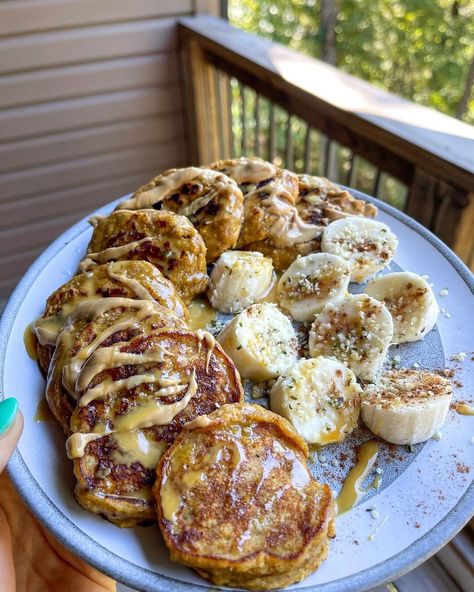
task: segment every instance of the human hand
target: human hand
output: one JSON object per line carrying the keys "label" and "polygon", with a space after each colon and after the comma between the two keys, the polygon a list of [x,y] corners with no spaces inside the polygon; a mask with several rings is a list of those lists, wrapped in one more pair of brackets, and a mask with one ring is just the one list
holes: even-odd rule
{"label": "human hand", "polygon": [[114,581],[103,575],[68,551],[45,529],[34,518],[15,491],[4,469],[16,446],[23,428],[23,419],[16,400],[10,397],[0,403],[0,579],[2,592],[115,592],[116,586]]}

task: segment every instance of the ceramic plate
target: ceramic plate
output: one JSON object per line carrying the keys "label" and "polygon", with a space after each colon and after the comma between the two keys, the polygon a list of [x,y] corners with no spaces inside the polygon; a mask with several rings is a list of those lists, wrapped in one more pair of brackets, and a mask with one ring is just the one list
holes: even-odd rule
{"label": "ceramic plate", "polygon": [[[85,218],[59,237],[35,262],[18,285],[3,314],[0,338],[0,396],[17,396],[25,418],[25,429],[17,451],[9,464],[11,478],[34,514],[68,548],[98,569],[138,590],[205,591],[210,585],[187,569],[171,562],[157,527],[120,529],[82,509],[73,497],[74,479],[64,449],[64,438],[58,426],[51,422],[36,422],[35,415],[44,390],[44,382],[36,365],[25,353],[23,338],[25,327],[42,312],[46,297],[72,275],[85,250],[92,231]],[[368,590],[413,568],[446,543],[468,520],[474,506],[471,465],[474,451],[474,419],[450,411],[440,440],[433,439],[409,452],[404,447],[383,447],[377,466],[383,471],[381,488],[365,498],[359,505],[336,519],[337,538],[331,545],[329,557],[316,573],[292,588],[325,592]],[[380,211],[378,219],[387,223],[398,236],[400,247],[391,270],[409,270],[429,277],[442,311],[436,329],[421,342],[401,346],[390,353],[400,355],[403,366],[416,364],[428,368],[454,368],[456,385],[454,399],[471,400],[474,381],[474,322],[473,309],[474,281],[472,275],[453,253],[429,232],[403,214],[378,201]],[[338,463],[337,447],[328,447],[312,464],[312,470],[321,479],[326,479],[337,493],[354,455],[354,444],[371,436],[360,429],[349,446],[349,462]],[[452,362],[452,356],[462,351],[468,354],[463,362]],[[109,213],[113,203],[96,213]],[[367,509],[377,507],[376,519]],[[442,298],[438,293],[445,288],[449,293]]]}

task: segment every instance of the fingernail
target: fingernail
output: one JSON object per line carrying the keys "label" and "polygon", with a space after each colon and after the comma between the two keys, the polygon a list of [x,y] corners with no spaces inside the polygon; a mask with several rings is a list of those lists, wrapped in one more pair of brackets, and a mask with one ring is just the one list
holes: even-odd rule
{"label": "fingernail", "polygon": [[18,410],[18,401],[14,398],[7,398],[0,402],[0,435],[7,431],[12,424],[17,414]]}

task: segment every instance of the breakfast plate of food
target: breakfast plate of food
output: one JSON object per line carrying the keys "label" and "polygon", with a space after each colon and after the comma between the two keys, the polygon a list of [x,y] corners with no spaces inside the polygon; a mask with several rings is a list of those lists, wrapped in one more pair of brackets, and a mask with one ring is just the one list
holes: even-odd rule
{"label": "breakfast plate of food", "polygon": [[110,203],[69,229],[44,252],[20,281],[4,312],[1,325],[0,396],[16,396],[26,420],[23,436],[9,466],[10,477],[35,516],[67,547],[101,571],[139,590],[203,590],[216,587],[268,590],[280,588],[329,591],[368,590],[413,568],[447,542],[471,517],[474,499],[471,468],[474,449],[472,386],[474,382],[474,278],[458,258],[426,229],[388,205],[319,177],[296,174],[254,157],[242,158],[163,172],[132,194]]}

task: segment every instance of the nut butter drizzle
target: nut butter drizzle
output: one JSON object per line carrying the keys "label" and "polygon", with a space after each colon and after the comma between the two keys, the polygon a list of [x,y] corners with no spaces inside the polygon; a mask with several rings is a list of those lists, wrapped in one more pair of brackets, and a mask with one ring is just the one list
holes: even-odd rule
{"label": "nut butter drizzle", "polygon": [[[96,292],[98,287],[93,273],[84,273],[81,287],[82,293],[77,296],[69,302],[65,302],[57,313],[46,317],[42,316],[37,318],[32,324],[32,330],[35,334],[40,344],[44,346],[49,345],[54,347],[58,336],[65,322],[74,309],[81,303],[85,301],[101,300],[102,296]],[[113,262],[107,266],[107,274],[110,279],[124,285],[141,300],[149,300],[154,301],[153,297],[143,285],[134,278],[129,278],[125,275],[116,273]]]}
{"label": "nut butter drizzle", "polygon": [[[123,297],[113,297],[96,300],[88,301],[79,304],[70,317],[73,331],[76,319],[95,320],[107,312],[117,308],[127,309],[134,312],[123,313],[112,325],[101,332],[87,345],[83,347],[73,356],[68,364],[63,368],[62,383],[73,397],[78,389],[78,378],[86,361],[101,345],[106,339],[119,331],[125,330],[135,326],[155,311],[158,305],[149,300],[135,300]],[[71,337],[69,330],[63,330],[58,337],[58,347],[67,347],[72,345],[70,341]]]}
{"label": "nut butter drizzle", "polygon": [[125,210],[131,210],[146,209],[162,202],[177,192],[186,184],[194,181],[198,184],[200,177],[211,186],[209,191],[187,205],[180,207],[175,213],[191,218],[200,210],[208,205],[212,200],[221,195],[240,197],[240,190],[234,180],[214,170],[203,168],[190,167],[172,171],[163,177],[156,186],[150,189],[135,193],[133,197],[118,205],[116,209]]}
{"label": "nut butter drizzle", "polygon": [[229,168],[226,168],[226,174],[233,179],[239,184],[249,183],[253,184],[257,184],[261,181],[275,177],[277,170],[276,166],[263,160],[257,159],[250,159],[242,158],[237,160],[237,163]]}
{"label": "nut butter drizzle", "polygon": [[139,240],[133,241],[119,246],[107,248],[101,251],[92,253],[88,253],[79,266],[79,269],[84,272],[89,271],[98,265],[104,264],[114,260],[118,260],[132,251],[133,251],[142,244],[153,241],[153,237],[148,236]]}
{"label": "nut butter drizzle", "polygon": [[207,350],[206,364],[205,369],[207,374],[209,371],[209,366],[212,354],[214,349],[216,345],[216,341],[212,335],[208,332],[201,329],[198,329],[195,333],[199,340],[199,351],[200,349],[202,341],[206,344]]}
{"label": "nut butter drizzle", "polygon": [[188,385],[182,385],[186,389],[186,393],[182,399],[172,404],[162,404],[153,399],[147,403],[139,405],[134,408],[130,411],[116,418],[114,422],[114,429],[102,426],[99,432],[87,433],[78,432],[70,436],[66,442],[66,446],[68,457],[72,459],[83,457],[87,444],[92,441],[108,435],[125,433],[140,429],[169,424],[188,404],[193,396],[197,393],[197,383],[195,377],[195,371],[192,372]]}
{"label": "nut butter drizzle", "polygon": [[107,273],[110,279],[115,281],[124,285],[141,300],[149,300],[154,301],[154,299],[150,293],[138,280],[134,278],[130,278],[123,274],[119,274],[114,271],[114,264],[112,263],[107,266]]}
{"label": "nut butter drizzle", "polygon": [[102,399],[106,396],[124,389],[128,390],[146,383],[151,384],[156,384],[167,389],[166,391],[158,391],[155,396],[169,396],[178,392],[168,390],[178,384],[173,380],[162,378],[162,370],[152,369],[141,374],[137,374],[124,379],[114,380],[106,379],[90,389],[85,390],[90,381],[100,372],[126,365],[139,365],[164,361],[161,348],[157,347],[145,354],[138,354],[124,353],[117,351],[117,346],[111,346],[107,348],[101,348],[94,353],[84,366],[78,378],[78,388],[79,392],[86,390],[79,400],[79,406],[85,406],[98,399]]}
{"label": "nut butter drizzle", "polygon": [[[242,160],[227,170],[227,174],[238,183],[248,183],[257,184],[265,180],[273,178],[272,182],[261,188],[256,188],[245,194],[245,199],[254,198],[259,199],[259,192],[271,190],[268,196],[261,200],[259,204],[267,209],[269,213],[277,217],[270,229],[270,236],[275,246],[282,248],[311,240],[321,235],[320,227],[306,223],[301,218],[296,207],[292,204],[294,197],[289,193],[284,184],[284,180],[276,177],[277,168],[270,163],[257,160]],[[281,198],[287,199],[290,203]]]}
{"label": "nut butter drizzle", "polygon": [[[237,199],[241,193],[236,183],[231,179],[215,171],[207,170],[207,175],[211,174],[215,177],[212,188],[207,194],[200,197],[195,200],[188,205],[180,208],[177,212],[179,214],[191,218],[200,210],[205,207],[214,199],[229,192]],[[226,212],[224,209],[222,213]]]}
{"label": "nut butter drizzle", "polygon": [[171,171],[162,177],[157,185],[147,190],[135,193],[131,198],[120,203],[116,209],[123,210],[135,210],[148,208],[154,204],[160,202],[174,194],[182,185],[192,182],[195,178],[203,174],[203,169],[195,167],[187,167],[189,168],[176,169]]}
{"label": "nut butter drizzle", "polygon": [[[163,368],[143,368],[148,364],[164,363],[166,357],[175,355],[158,343],[143,353],[138,354],[121,351],[125,344],[119,343],[106,347],[99,347],[108,337],[118,331],[131,326],[155,311],[156,304],[146,301],[116,297],[82,303],[73,315],[72,322],[77,318],[95,319],[114,308],[135,309],[137,313],[120,315],[111,325],[94,337],[93,341],[78,351],[63,371],[63,383],[79,399],[78,405],[82,407],[122,390],[128,390],[144,384],[157,384],[160,388],[153,394],[153,399],[138,405],[126,413],[113,419],[113,428],[101,426],[93,435],[78,433],[71,436],[67,443],[68,457],[78,458],[84,455],[85,448],[89,442],[110,434],[122,450],[121,457],[133,458],[139,461],[149,454],[155,459],[158,451],[150,449],[146,454],[135,446],[135,450],[127,450],[127,445],[141,442],[136,432],[140,429],[170,423],[178,413],[184,409],[198,390],[194,370],[188,382],[184,383],[173,377],[166,376]],[[121,366],[140,366],[139,372],[127,378],[115,380],[106,378],[98,384],[88,388],[95,376],[102,372]],[[203,342],[207,347],[206,363],[206,373],[216,344],[212,335],[204,331],[199,331],[195,333],[199,343],[199,351]],[[161,404],[158,399],[185,393],[179,401],[171,404]],[[60,337],[67,347],[68,333],[64,330]]]}

